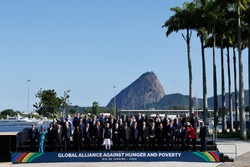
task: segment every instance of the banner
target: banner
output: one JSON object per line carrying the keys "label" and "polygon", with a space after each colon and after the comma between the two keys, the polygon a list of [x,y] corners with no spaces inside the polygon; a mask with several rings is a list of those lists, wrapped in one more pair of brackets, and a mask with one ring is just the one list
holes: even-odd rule
{"label": "banner", "polygon": [[208,152],[126,152],[112,151],[110,152],[40,152],[42,153],[36,152],[13,152],[11,155],[11,159],[12,163],[36,163],[57,162],[134,162],[145,162],[166,161],[189,162],[219,162],[219,152],[214,151]]}

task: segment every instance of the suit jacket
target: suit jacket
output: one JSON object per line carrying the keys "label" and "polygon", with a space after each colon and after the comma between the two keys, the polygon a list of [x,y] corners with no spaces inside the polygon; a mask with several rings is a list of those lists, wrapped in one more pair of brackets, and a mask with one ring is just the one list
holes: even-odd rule
{"label": "suit jacket", "polygon": [[29,130],[29,139],[32,140],[33,138],[33,140],[37,138],[38,136],[38,132],[37,128],[32,129],[31,127]]}
{"label": "suit jacket", "polygon": [[123,130],[124,133],[123,134],[124,136],[123,137],[127,140],[129,140],[131,135],[131,131],[130,127],[127,126],[127,128],[124,127]]}
{"label": "suit jacket", "polygon": [[163,141],[165,137],[164,128],[159,128],[161,127],[157,128],[156,135],[158,141],[161,140],[159,141]]}
{"label": "suit jacket", "polygon": [[145,127],[144,130],[142,126],[142,138],[145,139],[148,137],[149,137],[149,131],[148,127]]}
{"label": "suit jacket", "polygon": [[156,136],[156,128],[152,129],[151,127],[149,133],[150,138],[155,138]]}
{"label": "suit jacket", "polygon": [[137,140],[138,138],[138,128],[133,126],[131,129],[132,134],[132,138]]}
{"label": "suit jacket", "polygon": [[63,132],[63,137],[69,139],[70,139],[71,133],[71,129],[69,126],[68,128],[64,127]]}
{"label": "suit jacket", "polygon": [[94,136],[96,137],[94,138],[101,139],[102,139],[103,129],[101,126],[97,127],[97,125],[94,129],[93,137]]}
{"label": "suit jacket", "polygon": [[62,143],[63,136],[63,132],[61,128],[59,132],[58,132],[57,128],[54,132],[55,132],[55,140],[57,144],[61,145]]}
{"label": "suit jacket", "polygon": [[91,129],[89,127],[87,131],[86,127],[83,132],[83,136],[85,140],[90,139],[91,135]]}
{"label": "suit jacket", "polygon": [[207,129],[204,125],[204,127],[200,127],[199,139],[200,138],[204,140],[207,136]]}

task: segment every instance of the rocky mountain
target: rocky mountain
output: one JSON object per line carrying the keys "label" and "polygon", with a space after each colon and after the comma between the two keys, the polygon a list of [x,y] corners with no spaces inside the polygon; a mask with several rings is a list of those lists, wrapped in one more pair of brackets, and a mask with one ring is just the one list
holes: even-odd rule
{"label": "rocky mountain", "polygon": [[[117,109],[153,109],[151,108],[160,109],[188,109],[189,105],[189,96],[178,93],[173,94],[165,95],[164,90],[159,80],[154,72],[146,72],[140,76],[140,77],[127,87],[115,96],[116,104]],[[197,108],[202,109],[203,105],[203,99],[194,97],[194,108],[197,109]],[[213,105],[214,97],[209,97],[208,100],[208,109],[213,109]],[[218,94],[218,108],[222,107],[222,96]],[[248,91],[245,90],[245,106],[248,106]],[[107,106],[109,108],[114,106],[114,98],[112,98]],[[229,95],[230,94],[226,93],[226,109],[229,105]],[[233,105],[234,107],[234,92],[232,92],[232,97]]]}
{"label": "rocky mountain", "polygon": [[[131,84],[120,92],[115,96],[116,106],[119,109],[141,109],[142,106],[145,106],[152,103],[156,103],[160,101],[165,95],[164,90],[159,80],[155,74],[154,72],[147,72],[143,74]],[[114,106],[114,98],[112,98],[106,107],[110,107]]]}

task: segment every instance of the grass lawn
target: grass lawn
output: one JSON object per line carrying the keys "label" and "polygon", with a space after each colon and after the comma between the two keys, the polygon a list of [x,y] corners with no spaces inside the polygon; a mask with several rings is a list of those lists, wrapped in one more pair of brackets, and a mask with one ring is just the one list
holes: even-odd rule
{"label": "grass lawn", "polygon": [[[225,133],[219,133],[217,134],[217,138],[240,138],[240,132],[229,132]],[[250,133],[247,133],[248,139],[250,138]]]}

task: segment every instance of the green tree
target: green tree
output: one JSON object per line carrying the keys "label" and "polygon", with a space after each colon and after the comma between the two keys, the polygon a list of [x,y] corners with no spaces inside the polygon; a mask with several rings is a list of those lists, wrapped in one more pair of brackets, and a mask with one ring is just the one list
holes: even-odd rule
{"label": "green tree", "polygon": [[92,114],[97,115],[98,115],[99,111],[99,106],[98,102],[94,101],[92,104]]}
{"label": "green tree", "polygon": [[70,94],[70,90],[66,90],[68,91],[64,91],[64,94],[61,98],[61,106],[63,110],[62,112],[62,116],[63,118],[65,113],[66,115],[66,109],[69,104],[71,104],[69,100],[70,97],[69,92]]}
{"label": "green tree", "polygon": [[47,116],[54,115],[58,114],[58,110],[62,103],[62,99],[58,97],[57,98],[57,94],[54,89],[44,90],[40,89],[36,95],[35,96],[41,100],[39,102],[34,104],[33,106],[37,109],[37,111],[40,115]]}

